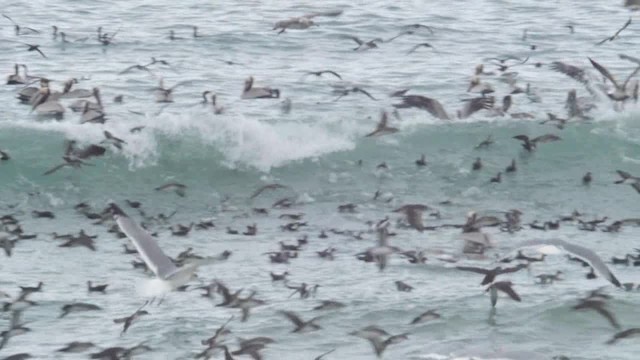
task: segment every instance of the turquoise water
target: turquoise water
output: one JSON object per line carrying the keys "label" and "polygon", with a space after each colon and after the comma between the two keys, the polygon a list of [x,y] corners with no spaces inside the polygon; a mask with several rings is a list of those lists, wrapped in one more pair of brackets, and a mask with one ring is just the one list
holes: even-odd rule
{"label": "turquoise water", "polygon": [[[608,284],[604,279],[586,280],[586,271],[558,255],[502,279],[510,279],[523,300],[520,304],[501,298],[493,318],[479,275],[459,271],[436,258],[444,253],[460,257],[462,242],[456,228],[423,233],[395,227],[396,208],[405,203],[424,203],[439,209],[442,219],[424,218],[427,225],[462,223],[468,211],[490,212],[520,209],[524,223],[550,220],[578,209],[588,220],[607,215],[609,221],[636,217],[638,195],[629,185],[614,185],[618,168],[640,175],[640,110],[632,101],[618,112],[601,93],[590,121],[568,124],[563,131],[540,123],[549,111],[564,117],[566,92],[575,88],[580,96],[590,96],[581,84],[549,69],[549,63],[558,60],[584,67],[596,79],[600,78],[589,65],[588,56],[607,66],[620,79],[633,70],[633,64],[619,59],[618,53],[633,55],[638,33],[634,16],[618,3],[481,1],[472,3],[428,2],[299,2],[296,6],[270,1],[218,3],[133,1],[122,4],[32,1],[4,3],[2,11],[21,24],[41,30],[43,34],[20,36],[21,41],[40,44],[47,60],[14,42],[0,41],[0,69],[9,74],[15,62],[28,64],[30,74],[51,77],[55,90],[71,76],[80,80],[78,88],[100,87],[109,121],[104,124],[79,124],[81,115],[67,111],[62,121],[39,120],[14,98],[19,86],[0,86],[4,110],[0,119],[0,147],[13,158],[0,164],[0,214],[16,213],[27,233],[39,234],[36,239],[19,241],[11,258],[0,254],[0,290],[16,295],[18,287],[44,281],[44,291],[30,297],[39,304],[26,310],[23,318],[32,332],[11,338],[0,357],[27,351],[36,359],[87,358],[87,354],[111,346],[133,346],[143,341],[154,350],[135,357],[143,359],[187,359],[203,350],[201,343],[234,313],[228,345],[236,349],[235,337],[269,336],[277,340],[263,351],[265,359],[310,359],[334,348],[328,359],[363,359],[375,357],[370,344],[347,333],[374,323],[393,334],[408,332],[409,341],[387,347],[386,359],[548,359],[561,354],[573,359],[634,359],[639,347],[632,338],[610,347],[603,344],[615,333],[604,318],[593,312],[575,312],[570,309],[586,292]],[[146,214],[175,213],[170,225],[213,217],[216,228],[173,238],[167,224],[154,227],[161,247],[172,257],[189,247],[206,256],[233,250],[228,262],[200,269],[200,278],[222,280],[233,290],[255,291],[267,304],[253,309],[249,322],[239,322],[239,310],[213,306],[222,299],[206,300],[195,291],[172,293],[123,336],[113,319],[131,314],[146,300],[135,290],[148,276],[130,266],[132,257],[121,253],[127,239],[119,239],[72,210],[75,204],[86,201],[98,210],[115,200],[140,221],[136,212],[124,206],[124,199],[141,201]],[[511,55],[530,60],[517,68],[519,87],[529,82],[542,101],[532,103],[526,94],[514,95],[513,112],[530,112],[535,119],[519,120],[479,113],[465,120],[441,121],[420,110],[400,110],[401,120],[389,116],[398,133],[377,138],[363,137],[373,130],[382,109],[392,110],[390,93],[400,89],[439,99],[451,115],[461,107],[475,65],[485,63],[485,71],[498,71],[488,58]],[[530,238],[555,236],[593,248],[606,259],[635,251],[638,230],[627,226],[619,233],[579,231],[577,224],[563,224],[558,232],[526,230],[511,234],[487,228],[497,245],[476,265],[489,267],[515,243]],[[427,265],[413,265],[396,255],[384,273],[354,257],[376,242],[368,223],[389,215],[397,235],[390,242],[404,249],[427,249]],[[41,174],[62,161],[65,139],[85,145],[102,141],[104,129],[128,142],[121,150],[110,147],[105,157],[89,160],[96,166],[61,170],[47,177]],[[170,86],[185,80],[174,92],[175,102],[164,109],[153,101],[158,79],[142,71],[118,74],[130,65],[148,63],[151,56],[168,61],[173,67],[153,66],[152,71]],[[624,328],[640,326],[637,294],[607,287],[613,298],[608,305]],[[319,26],[280,34],[272,30],[274,22],[311,12],[344,9],[340,17],[316,17]],[[288,265],[270,264],[264,252],[277,250],[279,241],[290,243],[307,234],[310,244]],[[61,249],[49,233],[71,233],[83,229],[96,236],[96,253],[83,248]],[[352,34],[366,40],[393,37],[415,22],[434,27],[434,35],[422,29],[366,52],[355,52]],[[321,284],[315,298],[299,299],[281,284],[272,283],[268,273],[289,270],[291,283]],[[240,100],[244,78],[253,74],[257,84],[281,89],[281,100]],[[277,310],[295,310],[305,319],[320,315],[321,331],[299,335]],[[534,154],[525,154],[513,135],[556,133],[562,141],[540,145]],[[281,231],[282,213],[303,213],[308,226],[295,233]],[[87,301],[104,309],[58,318],[62,304]],[[360,85],[379,101],[354,93],[336,102],[331,87],[342,84]],[[203,90],[215,91],[226,113],[217,116],[198,102]],[[72,341],[91,341],[99,347],[82,354],[62,355],[54,351]],[[186,198],[152,189],[173,180],[187,185]],[[549,286],[536,285],[534,275],[563,270],[564,280]],[[406,324],[427,309],[437,309],[442,319],[415,326]],[[120,29],[113,44],[105,48],[94,40],[97,25],[110,33]],[[50,25],[57,25],[71,40],[89,36],[88,42],[63,44],[50,36]],[[311,309],[328,298],[346,303],[347,308],[319,313]],[[638,271],[632,267],[612,267],[621,282],[637,282]],[[593,45],[620,27],[631,15],[634,21],[615,41],[599,46]],[[515,158],[519,171],[492,185],[488,180],[508,165]],[[289,187],[248,199],[254,189],[275,181]],[[110,284],[106,295],[86,294],[85,281]],[[511,90],[498,76],[485,76],[500,98]],[[328,232],[329,239],[318,238],[319,232],[330,228],[362,233],[361,240]],[[305,71],[336,70],[344,79],[303,77]],[[272,203],[286,195],[297,202],[291,210],[270,209]],[[16,40],[10,21],[1,18],[0,40]],[[228,235],[227,226],[241,231],[255,222],[258,236]],[[320,260],[315,252],[332,246],[337,249],[335,261]],[[55,220],[31,218],[33,209],[54,211]],[[490,134],[496,143],[484,151],[473,148]],[[337,213],[338,205],[357,203],[356,214]],[[396,279],[416,287],[411,293],[397,292]],[[479,173],[470,171],[475,157],[481,157],[485,166]],[[435,47],[406,54],[415,44],[428,42]],[[593,184],[584,188],[580,180],[587,171],[593,172]],[[413,162],[425,153],[429,165],[418,169]],[[192,39],[190,25],[197,25],[204,38]],[[291,113],[281,112],[284,97],[292,101]],[[1,313],[0,328],[8,327],[9,313]],[[270,208],[267,216],[253,214],[252,208]],[[169,29],[185,39],[169,41]],[[115,95],[124,95],[123,105],[112,102]],[[129,133],[133,126],[146,126],[140,133]],[[371,200],[378,189],[385,200]],[[376,169],[384,161],[390,169]]]}

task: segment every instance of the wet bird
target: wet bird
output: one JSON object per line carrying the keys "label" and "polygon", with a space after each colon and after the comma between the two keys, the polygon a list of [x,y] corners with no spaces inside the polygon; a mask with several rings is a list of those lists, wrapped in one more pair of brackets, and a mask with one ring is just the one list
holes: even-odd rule
{"label": "wet bird", "polygon": [[497,175],[496,175],[490,179],[490,183],[501,183],[501,177],[502,173],[500,172],[498,172]]}
{"label": "wet bird", "polygon": [[582,184],[585,185],[585,186],[590,184],[592,180],[592,174],[591,172],[587,172],[582,178]]}
{"label": "wet bird", "polygon": [[376,129],[372,132],[364,136],[366,137],[381,136],[395,133],[399,131],[397,128],[392,127],[388,126],[388,114],[386,111],[382,111],[380,120],[378,124],[376,125]]}
{"label": "wet bird", "polygon": [[512,159],[512,161],[505,169],[505,173],[509,173],[516,172],[517,170],[516,162],[515,159]]}

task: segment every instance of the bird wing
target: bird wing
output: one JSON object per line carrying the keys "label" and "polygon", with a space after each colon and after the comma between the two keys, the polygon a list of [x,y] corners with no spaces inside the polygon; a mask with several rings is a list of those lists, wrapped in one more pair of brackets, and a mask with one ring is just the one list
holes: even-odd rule
{"label": "bird wing", "polygon": [[294,313],[290,311],[280,311],[281,314],[285,316],[294,324],[298,327],[300,327],[304,326],[305,323]]}
{"label": "bird wing", "polygon": [[561,248],[584,260],[610,282],[618,287],[622,286],[620,282],[610,270],[604,262],[596,253],[589,249],[582,246],[573,244],[559,239],[536,239],[519,243],[517,248],[537,246],[543,246],[543,248],[538,250],[546,251],[551,250],[548,246],[552,246],[557,248]]}
{"label": "bird wing", "polygon": [[632,78],[640,71],[640,66],[639,66],[635,68],[635,69],[625,80],[622,87],[625,89],[628,83],[631,79]]}
{"label": "bird wing", "polygon": [[126,215],[117,205],[111,204],[114,214],[114,218],[123,233],[130,239],[140,255],[150,269],[159,277],[164,279],[169,275],[175,272],[177,268],[170,259],[166,256],[158,245],[155,239]]}
{"label": "bird wing", "polygon": [[637,181],[633,183],[631,185],[639,194],[640,192],[640,182]]}
{"label": "bird wing", "polygon": [[91,157],[103,156],[107,149],[103,147],[98,145],[93,145],[93,144],[81,149],[77,149],[73,151],[73,155],[78,158],[81,159],[87,159]]}
{"label": "bird wing", "polygon": [[624,25],[618,30],[616,32],[612,37],[613,38],[615,38],[624,30],[631,24],[632,20],[631,16]]}
{"label": "bird wing", "polygon": [[495,97],[477,97],[466,101],[466,103],[459,115],[459,118],[463,119],[469,117],[474,113],[481,110],[486,109],[492,108],[495,102]]}
{"label": "bird wing", "polygon": [[440,102],[438,100],[429,98],[424,98],[428,100],[424,103],[424,108],[431,114],[435,117],[440,118],[438,119],[448,120],[450,119],[444,108]]}
{"label": "bird wing", "polygon": [[585,74],[584,70],[576,66],[564,63],[560,61],[555,61],[551,63],[550,68],[555,71],[560,72],[582,83],[586,83]]}
{"label": "bird wing", "polygon": [[482,274],[486,275],[490,273],[490,271],[486,269],[474,267],[462,266],[456,266],[456,268],[460,270],[473,272]]}
{"label": "bird wing", "polygon": [[322,73],[328,73],[333,75],[342,80],[342,77],[337,73],[331,70],[326,70],[321,72]]}
{"label": "bird wing", "polygon": [[354,88],[354,90],[362,93],[365,94],[365,95],[373,100],[377,100],[376,101],[378,100],[371,95],[371,94],[364,90],[359,88]]}
{"label": "bird wing", "polygon": [[422,211],[418,209],[411,209],[406,212],[407,220],[412,227],[421,231],[424,227],[422,219]]}
{"label": "bird wing", "polygon": [[358,45],[362,45],[365,43],[362,40],[357,37],[353,36],[350,36],[351,39],[355,41]]}
{"label": "bird wing", "polygon": [[34,49],[39,53],[45,58],[47,58],[47,56],[37,47]]}
{"label": "bird wing", "polygon": [[532,139],[531,141],[537,143],[545,143],[549,142],[558,141],[562,139],[558,136],[553,134],[545,134]]}
{"label": "bird wing", "polygon": [[58,165],[46,171],[43,175],[49,175],[64,167],[64,166],[68,166],[70,164],[64,163],[59,165]]}
{"label": "bird wing", "polygon": [[501,291],[505,293],[515,301],[516,301],[520,302],[521,300],[520,296],[514,291],[510,283],[506,282],[498,282],[493,284],[494,287]]}
{"label": "bird wing", "polygon": [[620,326],[613,314],[601,306],[597,306],[592,308],[608,320],[614,328],[619,329],[620,329]]}
{"label": "bird wing", "polygon": [[497,274],[501,274],[512,273],[516,272],[528,266],[527,264],[520,264],[514,267],[502,269],[497,272]]}
{"label": "bird wing", "polygon": [[640,59],[638,58],[623,54],[619,54],[619,58],[621,59],[630,61],[635,63],[639,65],[640,65]]}
{"label": "bird wing", "polygon": [[593,66],[605,77],[611,81],[613,85],[617,88],[619,88],[619,86],[615,79],[609,72],[606,68],[601,65],[590,58],[588,58]]}

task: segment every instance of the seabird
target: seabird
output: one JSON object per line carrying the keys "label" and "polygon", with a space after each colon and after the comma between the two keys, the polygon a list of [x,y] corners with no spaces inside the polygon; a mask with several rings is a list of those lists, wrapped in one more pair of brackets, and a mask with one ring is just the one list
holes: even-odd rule
{"label": "seabird", "polygon": [[475,149],[480,149],[489,147],[490,145],[494,143],[494,141],[492,137],[492,135],[488,135],[487,138],[480,143],[476,146],[475,145]]}
{"label": "seabird", "polygon": [[412,53],[416,51],[418,48],[423,47],[431,48],[435,50],[433,46],[431,44],[424,42],[426,43],[421,43],[416,45],[410,49],[407,53],[407,55]]}
{"label": "seabird", "polygon": [[491,297],[491,301],[492,307],[496,307],[498,296],[498,291],[501,291],[505,293],[512,299],[515,301],[520,302],[521,300],[520,296],[512,289],[513,283],[510,281],[498,281],[500,282],[495,282],[490,285],[486,290],[486,292],[490,292]]}
{"label": "seabird", "polygon": [[334,310],[346,307],[347,306],[343,303],[337,301],[331,300],[323,300],[320,305],[316,306],[311,310]]}
{"label": "seabird", "polygon": [[555,274],[541,274],[536,276],[537,279],[539,279],[539,283],[542,284],[547,284],[552,283],[555,281],[561,280],[560,275],[564,274],[563,273],[563,272],[558,270]]}
{"label": "seabird", "polygon": [[480,285],[486,285],[492,283],[498,275],[509,273],[514,273],[529,266],[525,264],[519,264],[514,267],[508,268],[503,268],[499,266],[495,268],[491,269],[486,269],[474,267],[464,266],[456,266],[456,268],[460,270],[473,272],[478,273],[485,275]]}
{"label": "seabird", "polygon": [[412,227],[420,232],[424,232],[424,225],[422,220],[422,216],[423,212],[431,209],[427,206],[422,204],[408,204],[396,209],[392,212],[399,212],[404,213],[407,221]]}
{"label": "seabird", "polygon": [[371,99],[375,101],[377,101],[378,100],[374,97],[368,92],[359,87],[354,87],[350,89],[336,89],[336,91],[339,95],[336,99],[332,100],[335,102],[351,93],[361,93],[365,95]]}
{"label": "seabird", "polygon": [[330,70],[323,70],[321,71],[309,71],[305,72],[305,75],[315,75],[316,77],[320,77],[324,74],[329,74],[333,75],[339,79],[342,80],[342,78],[337,72]]}
{"label": "seabird", "polygon": [[271,190],[284,189],[289,188],[286,186],[281,184],[275,183],[271,184],[265,185],[257,189],[249,198],[250,199],[254,199],[265,191],[267,190]]}
{"label": "seabird", "polygon": [[394,282],[398,291],[403,292],[409,292],[413,290],[414,288],[414,287],[402,281],[399,280]]}
{"label": "seabird", "polygon": [[315,317],[307,321],[303,321],[297,314],[291,311],[279,311],[279,313],[283,315],[289,319],[295,326],[294,330],[291,332],[297,332],[314,331],[322,328],[318,325],[314,322],[321,317]]}
{"label": "seabird", "polygon": [[473,164],[472,165],[472,169],[473,171],[477,171],[482,169],[482,162],[480,157],[477,157]]}
{"label": "seabird", "polygon": [[618,37],[620,33],[624,30],[631,24],[632,20],[632,18],[630,17],[621,28],[617,30],[615,34],[609,37],[607,37],[601,41],[595,44],[596,45],[601,45],[606,42],[609,41],[613,41]]}
{"label": "seabird", "polygon": [[495,176],[490,179],[490,183],[501,183],[501,178],[502,172],[498,172]]}
{"label": "seabird", "polygon": [[526,135],[517,135],[512,138],[522,141],[522,147],[529,152],[531,152],[536,149],[538,143],[545,143],[557,141],[562,140],[559,136],[552,134],[545,134],[531,139]]}
{"label": "seabird", "polygon": [[185,190],[187,186],[183,184],[175,182],[172,182],[165,184],[155,188],[154,190],[157,191],[171,191],[175,192],[178,196],[183,197],[185,197]]}
{"label": "seabird", "polygon": [[278,33],[278,35],[284,32],[288,29],[299,29],[301,30],[306,29],[314,25],[317,26],[312,19],[305,16],[300,17],[294,17],[289,19],[276,22],[272,30],[282,29]]}
{"label": "seabird", "polygon": [[145,301],[145,304],[131,315],[126,317],[114,319],[113,322],[117,324],[123,324],[123,329],[121,333],[120,332],[120,336],[124,335],[130,326],[141,317],[145,315],[149,315],[149,313],[141,308],[148,304]]}
{"label": "seabird", "polygon": [[485,110],[493,108],[495,101],[495,97],[480,97],[466,100],[465,101],[465,105],[462,109],[457,112],[458,119],[463,119],[467,118],[476,112],[481,110]]}
{"label": "seabird", "polygon": [[75,341],[68,344],[64,347],[57,350],[57,352],[76,353],[84,352],[91,348],[95,347],[95,345],[91,342],[83,342]]}
{"label": "seabird", "polygon": [[546,254],[557,254],[560,249],[573,254],[585,262],[586,262],[607,280],[617,287],[621,287],[621,284],[604,262],[596,253],[589,249],[582,246],[573,244],[559,239],[536,239],[519,243],[516,248],[531,247],[537,247],[539,252]]}
{"label": "seabird", "polygon": [[419,95],[403,95],[402,98],[402,103],[392,105],[396,108],[409,108],[413,107],[421,109],[426,110],[433,116],[437,118],[445,120],[451,119],[444,109],[440,102],[434,99]]}
{"label": "seabird", "polygon": [[506,167],[505,172],[508,173],[515,172],[517,170],[516,163],[515,159],[512,159],[512,162]]}
{"label": "seabird", "polygon": [[355,48],[352,49],[355,51],[362,51],[371,49],[376,48],[378,48],[377,42],[382,43],[385,41],[384,40],[380,38],[376,38],[367,42],[364,41],[357,37],[353,36],[349,36],[349,38],[356,42],[359,45]]}
{"label": "seabird", "polygon": [[195,276],[195,272],[199,266],[211,264],[220,260],[222,258],[212,257],[192,261],[179,268],[165,255],[153,237],[128,217],[120,207],[113,203],[110,206],[115,220],[120,228],[132,242],[139,255],[150,269],[155,273],[156,279],[152,280],[153,285],[159,285],[158,288],[162,293],[174,290],[179,287],[192,280]]}
{"label": "seabird", "polygon": [[60,316],[60,318],[62,318],[69,314],[74,312],[78,312],[93,311],[102,310],[100,307],[92,304],[84,303],[73,303],[71,304],[67,304],[62,307],[62,312]]}
{"label": "seabird", "polygon": [[16,63],[14,66],[14,74],[12,74],[7,77],[7,81],[6,84],[9,85],[21,85],[23,84],[27,81],[21,77],[19,73],[19,65]]}
{"label": "seabird", "polygon": [[593,60],[594,59],[589,58],[592,65],[607,79],[612,83],[615,88],[614,92],[607,93],[608,97],[612,100],[619,102],[620,101],[625,101],[631,97],[627,91],[627,85],[631,78],[635,76],[640,70],[640,65],[636,67],[632,73],[627,77],[622,85],[620,85],[607,69],[598,63]]}
{"label": "seabird", "polygon": [[39,49],[40,45],[36,45],[25,43],[20,41],[16,41],[6,40],[8,41],[15,42],[23,44],[27,46],[27,51],[31,52],[32,51],[37,51],[43,58],[47,58],[47,56]]}
{"label": "seabird", "polygon": [[241,99],[249,99],[272,98],[280,98],[280,89],[273,89],[269,87],[253,87],[254,80],[253,76],[251,76],[245,80],[245,83],[241,97]]}
{"label": "seabird", "polygon": [[395,133],[399,131],[397,128],[392,127],[388,126],[388,114],[386,111],[382,111],[380,120],[377,125],[375,130],[364,137],[382,136]]}
{"label": "seabird", "polygon": [[598,298],[588,297],[588,298],[580,300],[579,304],[572,307],[573,310],[593,310],[597,312],[608,320],[611,325],[616,329],[621,329],[619,324],[611,312],[607,310],[604,306],[606,304],[604,300]]}
{"label": "seabird", "polygon": [[93,285],[91,281],[87,281],[87,288],[89,293],[94,292],[100,292],[104,294],[106,291],[107,286],[108,288],[108,284],[97,285]]}
{"label": "seabird", "polygon": [[587,84],[588,81],[584,69],[576,66],[572,65],[559,61],[555,61],[551,63],[550,68],[555,71],[560,72],[583,84]]}
{"label": "seabird", "polygon": [[592,174],[591,172],[587,172],[582,178],[582,184],[585,185],[589,185],[591,183],[592,179]]}
{"label": "seabird", "polygon": [[414,325],[426,322],[431,320],[435,320],[441,318],[441,315],[436,312],[435,310],[429,310],[414,318],[410,323],[410,325]]}
{"label": "seabird", "polygon": [[609,340],[605,344],[611,345],[622,339],[640,337],[640,328],[629,328],[631,329],[624,330],[617,333]]}

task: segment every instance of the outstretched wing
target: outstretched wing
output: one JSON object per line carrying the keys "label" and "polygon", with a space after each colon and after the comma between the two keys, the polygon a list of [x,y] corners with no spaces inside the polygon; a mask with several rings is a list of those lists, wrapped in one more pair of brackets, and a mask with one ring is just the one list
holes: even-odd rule
{"label": "outstretched wing", "polygon": [[114,212],[114,218],[121,230],[132,242],[139,254],[150,269],[160,278],[165,279],[177,270],[177,268],[170,259],[166,256],[158,245],[155,239],[142,228],[138,225],[130,218],[115,204],[111,204],[111,207]]}

